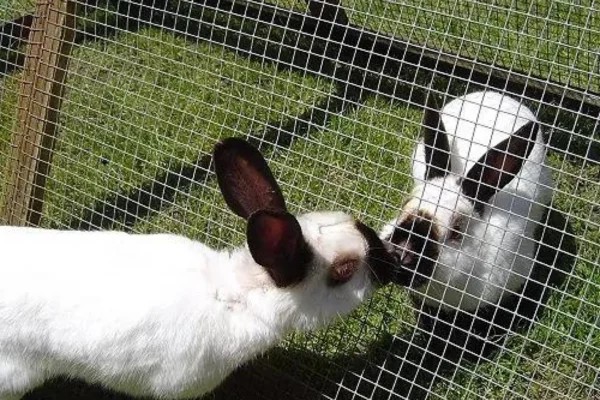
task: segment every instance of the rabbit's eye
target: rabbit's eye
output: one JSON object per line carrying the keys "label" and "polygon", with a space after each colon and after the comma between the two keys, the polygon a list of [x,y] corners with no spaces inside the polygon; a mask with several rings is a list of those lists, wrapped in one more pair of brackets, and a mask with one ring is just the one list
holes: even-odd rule
{"label": "rabbit's eye", "polygon": [[450,229],[448,237],[451,240],[457,240],[461,238],[464,231],[464,224],[462,219],[458,219],[454,220]]}

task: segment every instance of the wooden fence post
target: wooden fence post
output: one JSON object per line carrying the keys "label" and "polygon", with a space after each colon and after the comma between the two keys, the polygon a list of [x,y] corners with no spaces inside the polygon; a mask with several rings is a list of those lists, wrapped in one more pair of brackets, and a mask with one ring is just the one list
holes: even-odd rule
{"label": "wooden fence post", "polygon": [[5,175],[6,187],[1,217],[3,223],[11,225],[38,225],[42,214],[46,179],[50,171],[55,140],[69,57],[74,37],[75,19],[75,3],[70,0],[38,0],[36,7],[34,20],[30,31],[17,109],[17,116],[13,132],[10,157]]}

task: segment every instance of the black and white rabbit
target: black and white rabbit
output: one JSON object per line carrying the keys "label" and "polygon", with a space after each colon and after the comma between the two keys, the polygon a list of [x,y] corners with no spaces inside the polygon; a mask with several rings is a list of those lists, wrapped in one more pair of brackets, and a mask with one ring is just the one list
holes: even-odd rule
{"label": "black and white rabbit", "polygon": [[415,185],[399,216],[384,227],[379,237],[395,244],[397,261],[407,273],[402,283],[415,289],[415,298],[430,308],[448,311],[456,310],[473,313],[490,305],[498,305],[508,296],[518,293],[532,272],[536,247],[535,232],[552,197],[553,183],[549,169],[545,165],[546,151],[540,126],[532,111],[514,99],[496,92],[485,91],[473,93],[453,100],[439,112],[430,93],[424,117],[423,137],[414,151],[412,170]]}
{"label": "black and white rabbit", "polygon": [[218,251],[184,237],[167,234],[138,235],[119,232],[81,232],[0,226],[0,252],[3,258],[0,268],[0,400],[19,399],[29,390],[56,376],[73,377],[132,395],[166,398],[194,398],[212,390],[239,365],[275,345],[289,332],[314,329],[354,310],[377,286],[390,280],[392,258],[375,232],[342,212],[317,212],[294,216],[287,211],[283,196],[265,161],[257,149],[241,139],[226,139],[215,147],[214,160],[219,186],[227,204],[233,212],[247,220],[247,247]]}

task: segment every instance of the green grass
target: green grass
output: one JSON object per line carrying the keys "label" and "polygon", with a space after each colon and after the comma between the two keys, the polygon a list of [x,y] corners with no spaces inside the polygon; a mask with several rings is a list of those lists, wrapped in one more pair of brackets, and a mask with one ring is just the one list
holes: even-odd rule
{"label": "green grass", "polygon": [[0,21],[5,21],[13,19],[18,17],[33,10],[35,6],[35,0],[2,0],[0,3]]}
{"label": "green grass", "polygon": [[560,0],[551,0],[531,2],[517,2],[510,0],[483,1],[463,0],[452,0],[448,1],[428,0],[397,2],[362,0],[350,0],[343,3],[350,11],[350,20],[355,23],[415,44],[421,44],[433,49],[441,49],[450,54],[457,54],[476,59],[478,63],[489,63],[554,81],[596,91],[600,90],[600,83],[596,58],[600,33],[600,8],[592,1],[564,2]]}
{"label": "green grass", "polygon": [[[280,123],[318,113],[326,99],[336,102],[336,86],[326,77],[282,68],[237,54],[229,49],[201,40],[189,40],[155,29],[144,29],[136,33],[122,33],[107,40],[84,44],[75,49],[69,73],[67,99],[63,105],[60,135],[49,182],[43,226],[69,227],[93,210],[103,211],[116,195],[135,203],[141,187],[147,189],[155,178],[190,165],[210,152],[217,139],[230,136],[251,136],[270,140]],[[510,338],[505,349],[490,362],[466,366],[436,382],[432,391],[441,398],[475,398],[586,399],[598,394],[600,355],[600,237],[599,188],[600,165],[555,151],[548,157],[558,185],[553,206],[567,215],[578,244],[578,260],[564,286],[552,292],[544,317],[527,333]],[[409,162],[422,115],[421,109],[382,97],[370,97],[340,113],[329,116],[325,124],[310,125],[304,136],[295,136],[289,148],[263,148],[294,212],[333,209],[350,212],[375,227],[394,216],[411,184]],[[412,5],[396,9],[378,2],[348,1],[353,20],[432,46],[441,46],[450,51],[461,48],[465,53],[501,65],[528,65],[527,49],[541,45],[533,36],[508,32],[503,28],[541,30],[539,17],[524,24],[521,14],[508,12],[503,5],[492,10],[478,2],[445,3],[440,10],[434,2],[422,1],[418,5],[437,12],[420,12]],[[352,379],[342,374],[394,335],[407,342],[413,337],[415,320],[406,291],[388,286],[346,319],[314,334],[293,336],[264,361],[333,396],[326,382]],[[244,224],[226,210],[212,175],[201,176],[150,213],[132,221],[119,217],[109,227],[144,232],[175,232],[223,248],[244,243]],[[538,56],[548,56],[531,67],[560,80],[567,68],[590,69],[585,58],[571,54],[560,24],[549,24],[546,38],[559,41],[559,45],[544,41]],[[2,78],[0,113],[0,161],[6,161],[20,76],[19,72]],[[568,13],[560,4],[549,2],[535,12],[585,26],[578,9]],[[27,7],[21,2],[0,7],[9,16]],[[600,43],[587,36],[583,37],[581,54]],[[467,16],[482,23],[460,24],[458,16]],[[594,16],[586,29],[598,29],[598,19]],[[570,79],[583,79],[584,72],[574,72]],[[253,385],[260,386],[267,378],[259,376]],[[448,17],[438,13],[449,13],[457,17],[448,23]],[[366,12],[377,14],[382,18],[367,18]],[[563,64],[558,69],[549,68],[553,62]]]}
{"label": "green grass", "polygon": [[[77,214],[107,192],[126,192],[158,173],[183,162],[193,162],[202,154],[209,152],[218,138],[260,131],[266,122],[284,116],[292,117],[302,112],[321,96],[329,94],[333,85],[328,81],[298,76],[290,73],[275,73],[273,68],[258,69],[250,63],[219,47],[212,47],[208,44],[190,45],[183,39],[157,31],[144,31],[139,34],[122,35],[118,46],[100,42],[75,50],[68,83],[70,96],[63,106],[62,122],[64,126],[55,157],[52,177],[48,185],[47,223],[62,221],[68,214]],[[4,128],[12,126],[10,108],[16,97],[16,79],[9,79],[5,109],[1,114]],[[94,172],[90,177],[90,167]]]}

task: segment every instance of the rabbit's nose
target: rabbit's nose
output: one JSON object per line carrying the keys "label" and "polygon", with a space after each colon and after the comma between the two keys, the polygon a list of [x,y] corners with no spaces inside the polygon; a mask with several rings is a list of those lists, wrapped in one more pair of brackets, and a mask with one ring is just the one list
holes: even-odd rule
{"label": "rabbit's nose", "polygon": [[387,239],[382,241],[384,248],[387,252],[393,255],[395,255],[397,250],[395,246],[388,240],[391,238],[387,238]]}
{"label": "rabbit's nose", "polygon": [[394,252],[393,257],[395,261],[394,267],[393,267],[390,281],[395,284],[406,287],[410,286],[410,285],[413,280],[415,275],[414,271],[401,264],[401,254],[398,252]]}

